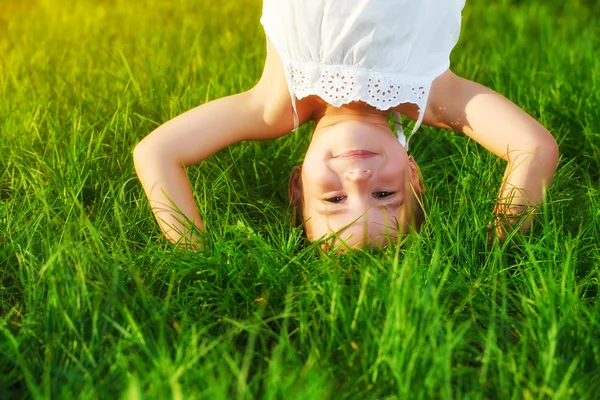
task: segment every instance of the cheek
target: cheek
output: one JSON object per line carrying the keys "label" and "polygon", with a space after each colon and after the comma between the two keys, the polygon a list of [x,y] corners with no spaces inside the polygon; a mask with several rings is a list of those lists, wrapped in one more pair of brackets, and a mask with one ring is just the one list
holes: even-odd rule
{"label": "cheek", "polygon": [[336,173],[331,170],[324,163],[312,164],[309,168],[303,168],[302,175],[303,185],[305,192],[335,190],[339,189],[340,183],[339,178]]}
{"label": "cheek", "polygon": [[400,209],[392,211],[389,211],[377,209],[378,210],[372,209],[372,210],[369,216],[369,222],[370,230],[379,234],[396,234],[401,220],[403,217],[403,211]]}
{"label": "cheek", "polygon": [[405,167],[399,162],[392,162],[387,165],[380,173],[380,179],[387,184],[393,185],[397,189],[395,190],[400,190],[401,188],[407,180],[407,171]]}

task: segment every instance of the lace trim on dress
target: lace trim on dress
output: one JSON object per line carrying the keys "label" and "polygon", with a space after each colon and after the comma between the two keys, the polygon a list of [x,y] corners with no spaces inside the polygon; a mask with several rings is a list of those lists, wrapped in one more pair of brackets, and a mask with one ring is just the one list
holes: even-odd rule
{"label": "lace trim on dress", "polygon": [[387,110],[400,104],[409,102],[416,104],[419,108],[419,117],[414,128],[409,136],[405,137],[401,127],[397,121],[398,136],[401,143],[407,148],[411,137],[421,124],[433,78],[429,77],[412,77],[400,74],[384,73],[354,68],[342,65],[329,65],[314,63],[289,63],[284,63],[291,97],[294,110],[295,128],[297,128],[298,122],[295,100],[304,98],[310,95],[317,95],[330,104],[336,107],[355,101],[361,101],[381,110]]}

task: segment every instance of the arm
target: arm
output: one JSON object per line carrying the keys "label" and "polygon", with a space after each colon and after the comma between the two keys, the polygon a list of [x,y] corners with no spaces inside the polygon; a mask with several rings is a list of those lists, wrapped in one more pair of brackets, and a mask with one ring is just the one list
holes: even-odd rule
{"label": "arm", "polygon": [[471,81],[458,77],[449,70],[433,82],[424,122],[429,125],[457,130],[466,134],[492,153],[507,161],[507,165],[495,208],[497,228],[500,237],[506,236],[505,223],[513,223],[519,220],[521,215],[526,215],[520,230],[525,231],[531,226],[532,214],[527,212],[530,208],[540,203],[556,169],[559,155],[556,142],[550,133],[534,119],[506,98],[490,89]]}
{"label": "arm", "polygon": [[[157,221],[168,240],[186,247],[197,248],[201,242],[194,232],[194,227],[200,231],[204,229],[202,218],[198,213],[190,185],[185,172],[185,167],[198,163],[227,146],[245,140],[258,140],[274,138],[290,132],[293,128],[293,113],[281,62],[276,52],[269,43],[269,50],[263,76],[257,85],[249,91],[210,102],[195,108],[162,125],[141,141],[134,149],[134,160],[136,171],[148,198]],[[298,109],[300,121],[308,119],[307,111]]]}

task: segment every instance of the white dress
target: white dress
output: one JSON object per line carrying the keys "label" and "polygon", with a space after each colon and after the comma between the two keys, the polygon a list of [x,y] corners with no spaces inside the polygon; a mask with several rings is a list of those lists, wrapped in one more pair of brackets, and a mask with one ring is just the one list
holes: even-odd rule
{"label": "white dress", "polygon": [[450,54],[459,37],[461,24],[461,13],[466,0],[264,0],[261,22],[267,35],[277,50],[283,63],[294,110],[296,100],[311,95],[317,95],[333,106],[339,106],[354,101],[362,101],[381,110],[387,110],[399,104],[407,102],[416,104],[421,112],[413,133],[421,123],[432,81],[448,69]]}

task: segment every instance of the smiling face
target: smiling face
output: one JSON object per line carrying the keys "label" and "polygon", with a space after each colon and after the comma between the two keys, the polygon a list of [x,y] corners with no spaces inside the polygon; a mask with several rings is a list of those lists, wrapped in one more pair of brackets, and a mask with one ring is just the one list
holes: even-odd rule
{"label": "smiling face", "polygon": [[415,205],[415,194],[420,196],[422,189],[416,164],[395,137],[385,120],[375,121],[348,120],[315,129],[301,172],[303,215],[308,239],[312,241],[331,236],[335,236],[334,245],[343,241],[348,247],[361,247],[365,245],[385,245],[389,237],[395,237],[400,233],[408,233],[412,211]]}

